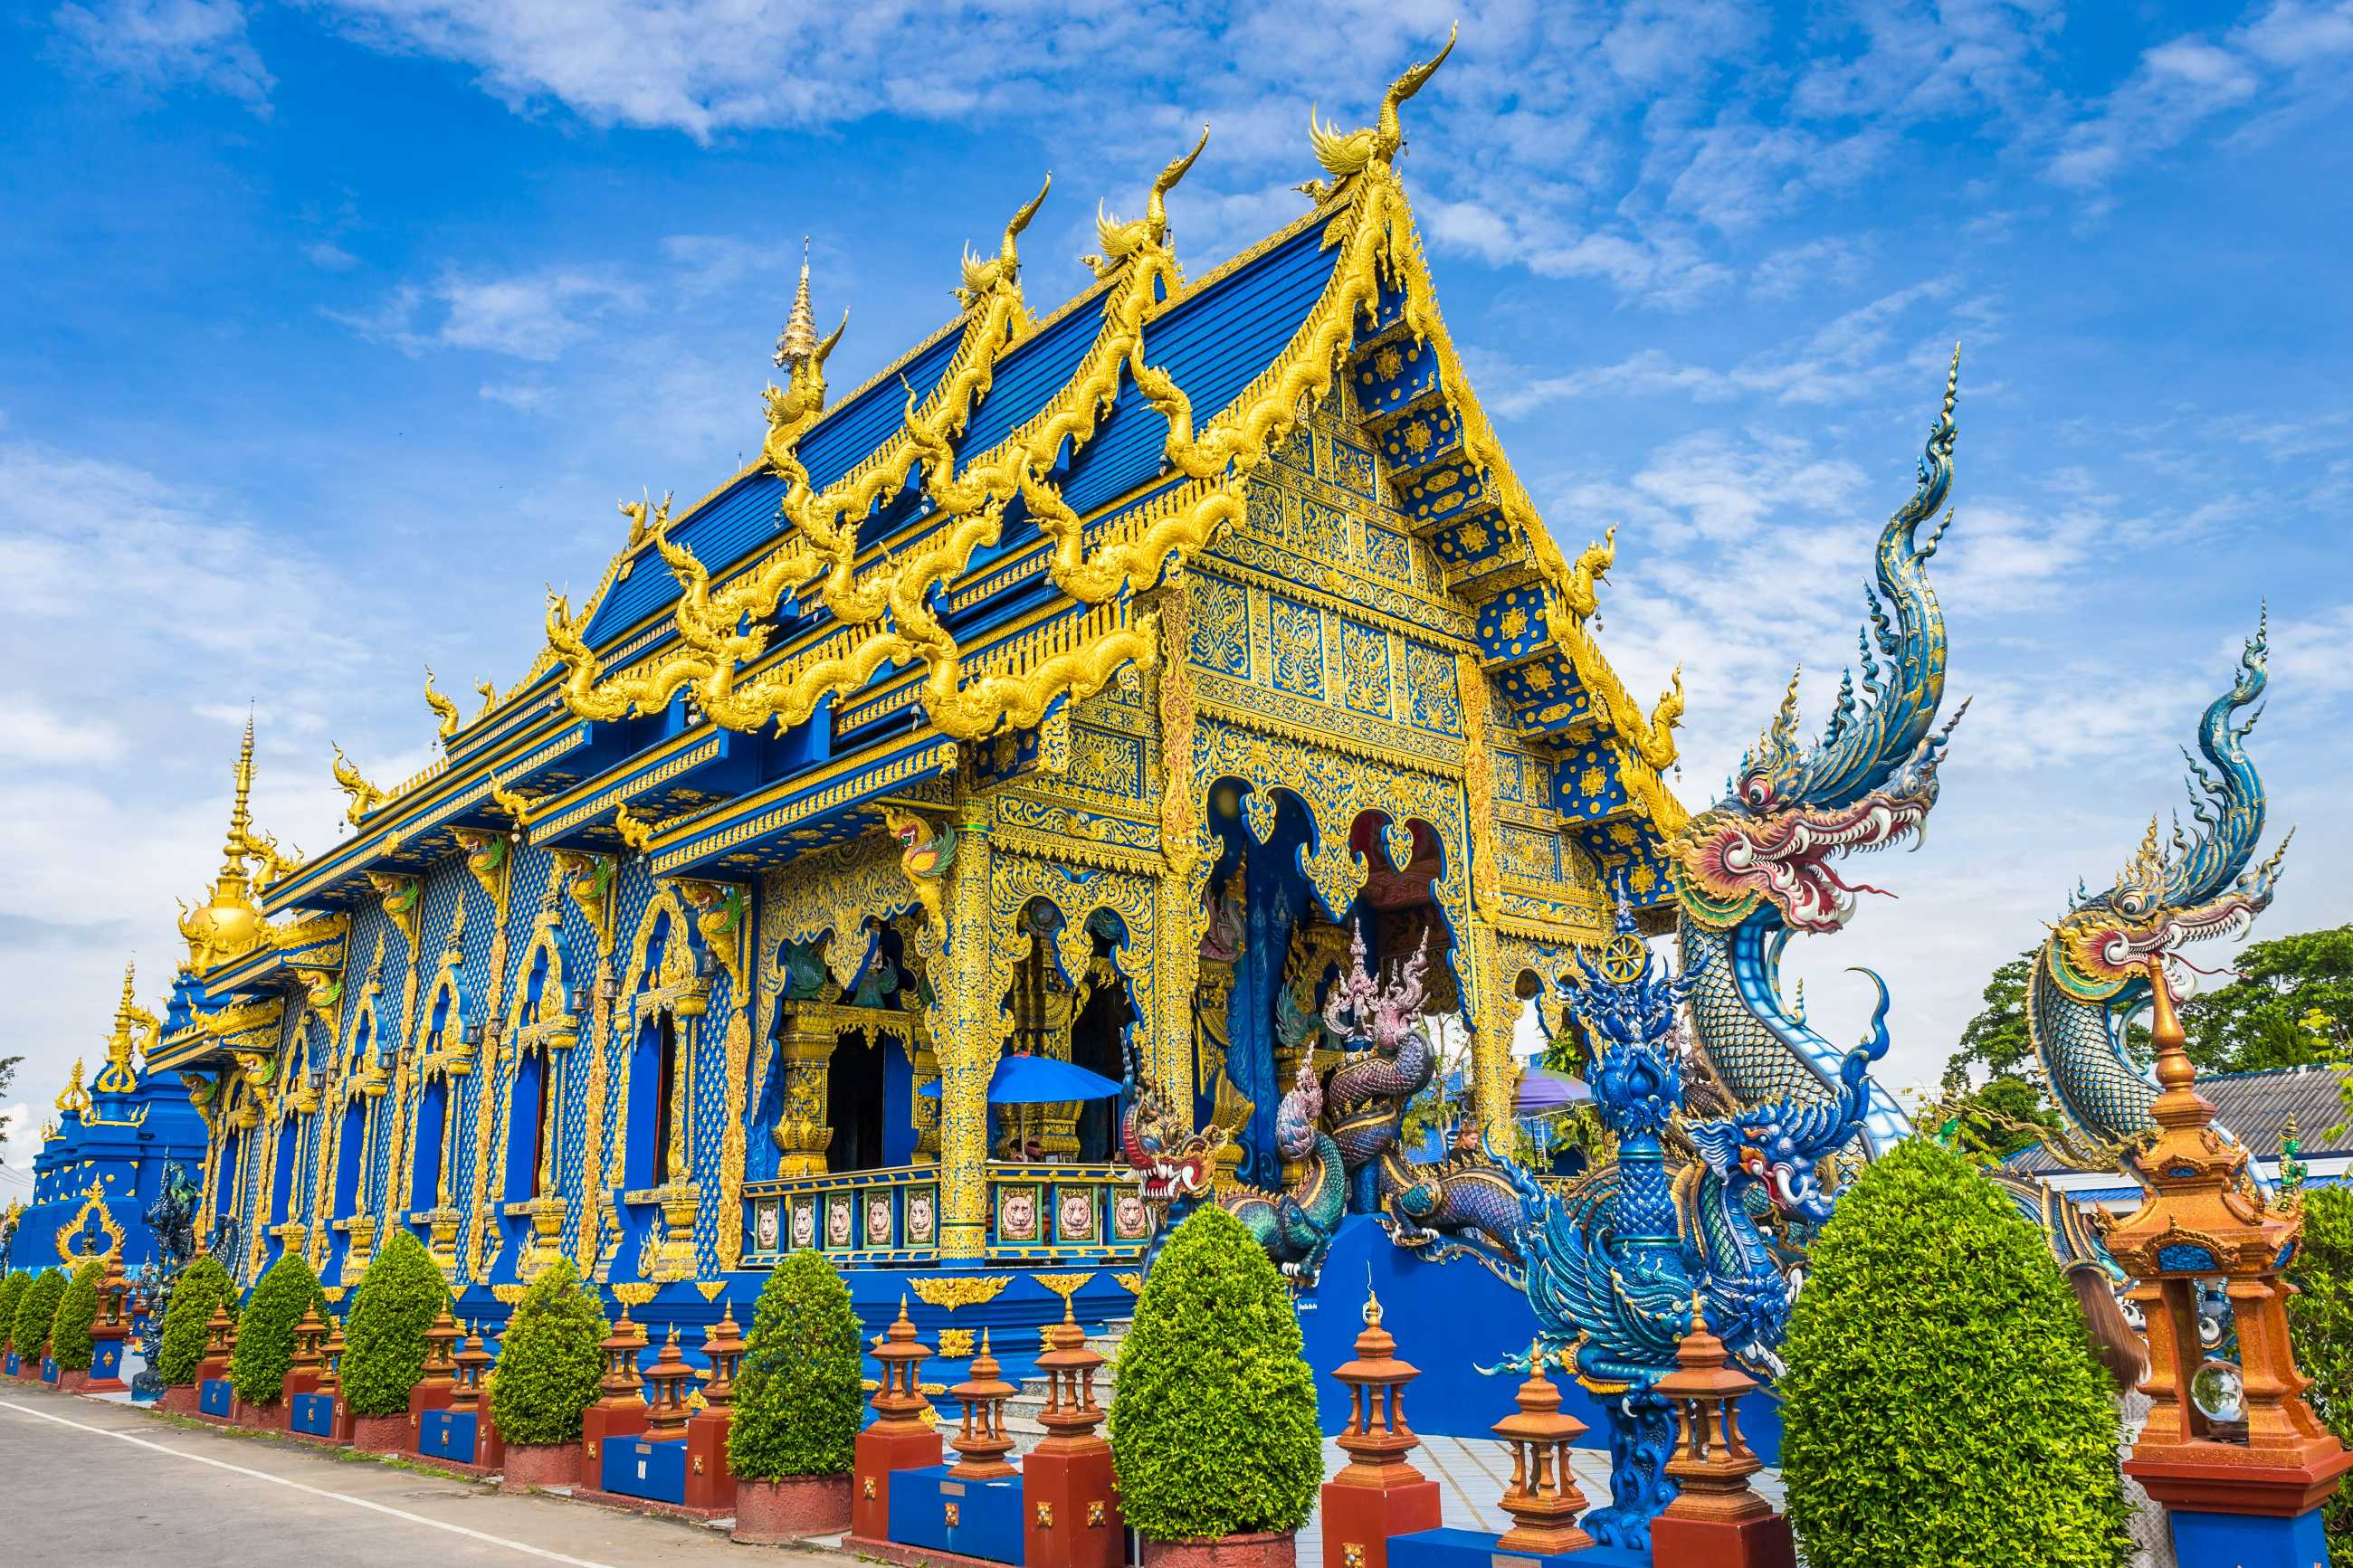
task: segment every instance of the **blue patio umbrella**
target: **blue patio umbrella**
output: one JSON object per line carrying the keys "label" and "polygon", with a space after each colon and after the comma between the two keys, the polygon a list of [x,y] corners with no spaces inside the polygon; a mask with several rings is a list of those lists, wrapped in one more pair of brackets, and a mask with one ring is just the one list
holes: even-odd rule
{"label": "blue patio umbrella", "polygon": [[1515,1095],[1515,1111],[1522,1116],[1543,1114],[1565,1109],[1571,1105],[1590,1101],[1593,1097],[1589,1087],[1578,1079],[1541,1068],[1532,1068],[1525,1072],[1519,1081]]}
{"label": "blue patio umbrella", "polygon": [[[999,1058],[992,1076],[987,1100],[996,1105],[1051,1103],[1113,1098],[1123,1091],[1121,1082],[1058,1058],[1029,1055],[1007,1055]],[[939,1079],[922,1085],[917,1093],[935,1099],[941,1092]]]}

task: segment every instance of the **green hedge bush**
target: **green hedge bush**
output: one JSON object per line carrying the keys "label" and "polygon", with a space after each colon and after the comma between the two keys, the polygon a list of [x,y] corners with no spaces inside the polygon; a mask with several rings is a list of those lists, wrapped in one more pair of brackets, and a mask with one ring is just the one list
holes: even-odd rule
{"label": "green hedge bush", "polygon": [[224,1305],[232,1321],[238,1316],[239,1305],[234,1284],[223,1264],[208,1255],[190,1260],[174,1279],[162,1329],[156,1371],[166,1385],[184,1386],[194,1383],[209,1342],[207,1326],[216,1308]]}
{"label": "green hedge bush", "polygon": [[491,1407],[499,1433],[509,1444],[557,1445],[580,1440],[583,1410],[596,1398],[603,1364],[598,1344],[610,1331],[598,1298],[582,1285],[573,1263],[561,1258],[542,1271],[515,1308],[501,1336],[492,1386]]}
{"label": "green hedge bush", "polygon": [[99,1308],[99,1289],[107,1273],[103,1261],[90,1259],[78,1268],[60,1298],[50,1330],[50,1353],[60,1371],[89,1371],[94,1359],[93,1328]]}
{"label": "green hedge bush", "polygon": [[1298,1530],[1309,1517],[1324,1474],[1316,1396],[1290,1289],[1253,1237],[1234,1217],[1212,1205],[1198,1209],[1177,1227],[1148,1274],[1120,1353],[1110,1430],[1124,1512],[1141,1535],[1154,1542]]}
{"label": "green hedge bush", "polygon": [[1957,1153],[1916,1138],[1869,1167],[1844,1195],[1811,1252],[1811,1269],[1784,1342],[1782,1463],[1788,1516],[1810,1568],[1970,1568],[2013,1562],[2045,1568],[2115,1568],[2133,1556],[2120,1481],[2118,1415],[2073,1293],[2036,1230]]}
{"label": "green hedge bush", "polygon": [[369,1263],[345,1325],[345,1349],[341,1364],[341,1386],[344,1403],[355,1416],[382,1416],[406,1413],[411,1390],[420,1379],[428,1346],[424,1337],[448,1300],[447,1283],[421,1241],[404,1228],[395,1230]]}
{"label": "green hedge bush", "polygon": [[[2304,1240],[2292,1273],[2299,1291],[2287,1303],[2294,1345],[2301,1370],[2315,1382],[2306,1396],[2316,1412],[2340,1438],[2353,1444],[2353,1188],[2306,1188]],[[2353,1563],[2353,1479],[2341,1484],[2324,1506],[2324,1523],[2332,1560]]]}
{"label": "green hedge bush", "polygon": [[729,1442],[729,1469],[740,1479],[760,1479],[845,1474],[851,1468],[854,1441],[862,1421],[862,1337],[847,1287],[830,1261],[811,1249],[789,1255],[772,1273],[760,1292],[738,1378]]}
{"label": "green hedge bush", "polygon": [[61,1271],[52,1267],[36,1275],[20,1298],[15,1321],[12,1339],[21,1358],[36,1357],[43,1353],[49,1338],[52,1322],[69,1282]]}
{"label": "green hedge bush", "polygon": [[257,1283],[241,1316],[229,1375],[238,1399],[248,1405],[264,1405],[279,1399],[294,1354],[298,1327],[305,1313],[324,1300],[316,1274],[299,1252],[289,1250],[276,1259]]}
{"label": "green hedge bush", "polygon": [[33,1278],[27,1270],[8,1271],[0,1280],[0,1345],[13,1347],[15,1316],[24,1292]]}

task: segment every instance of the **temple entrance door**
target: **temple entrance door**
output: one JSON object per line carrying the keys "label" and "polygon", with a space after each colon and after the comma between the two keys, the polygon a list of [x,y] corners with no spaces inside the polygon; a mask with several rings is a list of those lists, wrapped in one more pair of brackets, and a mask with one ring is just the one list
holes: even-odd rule
{"label": "temple entrance door", "polygon": [[[1089,995],[1072,1027],[1072,1061],[1080,1067],[1117,1080],[1124,1076],[1123,1039],[1134,1016],[1124,984],[1104,962],[1099,967],[1108,973]],[[1078,1159],[1083,1163],[1104,1163],[1115,1159],[1119,1100],[1108,1099],[1084,1102],[1077,1122]]]}
{"label": "temple entrance door", "polygon": [[827,1083],[827,1120],[833,1135],[828,1152],[828,1168],[834,1172],[870,1170],[885,1165],[884,1130],[886,1051],[894,1048],[876,1038],[845,1036],[832,1052]]}

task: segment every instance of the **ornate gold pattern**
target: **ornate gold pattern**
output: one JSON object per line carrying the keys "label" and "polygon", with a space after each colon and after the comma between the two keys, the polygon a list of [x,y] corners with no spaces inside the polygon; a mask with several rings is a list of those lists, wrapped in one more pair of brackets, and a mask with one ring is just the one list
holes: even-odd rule
{"label": "ornate gold pattern", "polygon": [[907,1282],[916,1297],[930,1305],[951,1312],[962,1306],[982,1305],[994,1300],[1011,1284],[1012,1276],[951,1275],[918,1277]]}

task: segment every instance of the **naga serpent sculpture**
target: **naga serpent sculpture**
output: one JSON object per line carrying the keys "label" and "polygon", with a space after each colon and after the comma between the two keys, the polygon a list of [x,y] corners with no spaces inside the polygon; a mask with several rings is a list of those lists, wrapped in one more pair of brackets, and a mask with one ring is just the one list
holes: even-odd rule
{"label": "naga serpent sculpture", "polygon": [[2189,791],[2199,832],[2191,838],[2176,822],[2169,847],[2162,846],[2154,817],[2137,852],[2106,892],[2079,891],[2036,955],[2028,987],[2029,1029],[2054,1099],[2066,1118],[2094,1144],[2112,1149],[2147,1131],[2158,1085],[2125,1047],[2126,1025],[2150,1000],[2146,964],[2152,954],[2170,955],[2187,942],[2242,934],[2272,901],[2287,841],[2251,872],[2247,868],[2263,832],[2266,803],[2263,784],[2243,746],[2256,718],[2237,716],[2260,699],[2266,686],[2267,626],[2261,624],[2244,646],[2232,686],[2206,708],[2196,738],[2205,763],[2189,758]]}
{"label": "naga serpent sculpture", "polygon": [[[1942,535],[1942,525],[1922,531],[1946,504],[1951,486],[1959,352],[1956,350],[1941,410],[1928,437],[1913,495],[1884,524],[1875,552],[1875,586],[1866,592],[1867,622],[1860,637],[1860,680],[1848,672],[1821,740],[1809,748],[1799,742],[1796,680],[1757,747],[1746,755],[1724,800],[1694,818],[1673,848],[1678,945],[1685,972],[1696,977],[1689,1003],[1698,1044],[1706,1062],[1738,1103],[1823,1103],[1841,1097],[1845,1057],[1784,1003],[1778,973],[1781,951],[1791,932],[1836,932],[1854,913],[1856,892],[1880,890],[1844,882],[1831,868],[1834,858],[1919,838],[1938,794],[1938,762],[1958,715],[1937,728],[1947,657],[1944,618],[1925,569]],[[1869,1083],[1863,1129],[1865,1152],[1877,1154],[1910,1133],[1909,1121],[1886,1089]]]}

